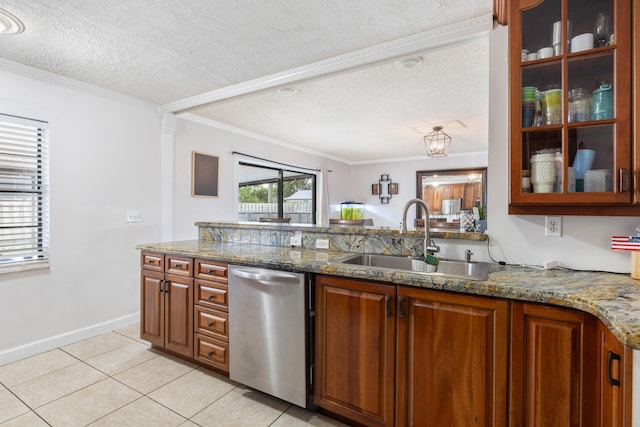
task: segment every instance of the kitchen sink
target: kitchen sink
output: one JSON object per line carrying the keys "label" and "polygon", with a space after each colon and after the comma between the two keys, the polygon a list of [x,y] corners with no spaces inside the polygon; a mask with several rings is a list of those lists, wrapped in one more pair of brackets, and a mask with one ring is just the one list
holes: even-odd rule
{"label": "kitchen sink", "polygon": [[418,260],[418,265],[414,267],[414,258],[386,255],[364,254],[359,254],[338,262],[338,263],[365,266],[375,268],[414,272],[428,275],[449,277],[472,280],[488,280],[489,264],[484,262],[469,262],[453,260],[439,260],[435,271],[431,272],[422,271],[422,261]]}

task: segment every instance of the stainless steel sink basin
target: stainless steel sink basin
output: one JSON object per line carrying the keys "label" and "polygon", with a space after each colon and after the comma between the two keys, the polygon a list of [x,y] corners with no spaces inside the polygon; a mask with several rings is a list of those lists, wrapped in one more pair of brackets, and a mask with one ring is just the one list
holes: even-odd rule
{"label": "stainless steel sink basin", "polygon": [[489,264],[484,262],[470,262],[450,260],[440,260],[434,272],[423,272],[420,265],[416,266],[411,258],[405,257],[387,255],[359,254],[343,260],[338,263],[357,265],[383,269],[407,271],[430,275],[449,277],[473,280],[488,280]]}

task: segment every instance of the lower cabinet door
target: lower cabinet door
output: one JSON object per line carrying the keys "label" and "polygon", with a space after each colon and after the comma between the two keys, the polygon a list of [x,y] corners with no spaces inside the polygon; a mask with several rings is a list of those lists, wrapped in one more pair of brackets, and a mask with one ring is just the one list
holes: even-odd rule
{"label": "lower cabinet door", "polygon": [[361,424],[369,426],[394,426],[394,409],[395,291],[394,286],[323,276],[316,276],[316,343],[315,402],[320,407]]}
{"label": "lower cabinet door", "polygon": [[166,275],[165,310],[165,347],[166,349],[185,356],[193,357],[193,278],[170,275]]}
{"label": "lower cabinet door", "polygon": [[596,340],[597,320],[585,313],[575,310],[525,303],[512,303],[511,363],[510,386],[510,420],[512,426],[543,427],[589,426],[596,425],[598,401],[597,390],[598,377],[596,351],[597,345]]}
{"label": "lower cabinet door", "polygon": [[164,347],[164,299],[163,284],[164,274],[160,272],[141,269],[141,301],[140,324],[140,334],[141,338],[157,346]]}
{"label": "lower cabinet door", "polygon": [[507,426],[508,326],[509,305],[507,301],[418,289],[398,287],[398,321],[396,413],[396,426],[440,427],[445,426]]}
{"label": "lower cabinet door", "polygon": [[624,427],[631,426],[631,388],[632,376],[631,369],[632,351],[626,348],[611,332],[604,324],[598,322],[598,341],[600,391],[599,422],[599,427]]}

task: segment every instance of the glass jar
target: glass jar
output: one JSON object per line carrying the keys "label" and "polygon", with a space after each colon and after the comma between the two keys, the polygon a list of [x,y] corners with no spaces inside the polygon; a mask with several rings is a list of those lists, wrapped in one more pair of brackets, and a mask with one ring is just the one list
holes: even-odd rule
{"label": "glass jar", "polygon": [[598,120],[611,119],[613,116],[613,96],[612,85],[607,81],[602,81],[598,89],[593,91],[592,100],[592,120]]}
{"label": "glass jar", "polygon": [[576,88],[569,91],[568,98],[569,105],[568,106],[569,113],[568,118],[568,122],[571,123],[581,122],[590,120],[591,116],[591,103],[586,90],[583,88]]}

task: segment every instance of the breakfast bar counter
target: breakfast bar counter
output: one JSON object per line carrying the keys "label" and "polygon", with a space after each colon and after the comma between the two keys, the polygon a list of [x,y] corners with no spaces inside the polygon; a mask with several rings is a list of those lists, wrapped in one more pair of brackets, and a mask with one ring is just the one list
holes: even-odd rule
{"label": "breakfast bar counter", "polygon": [[640,281],[634,280],[627,274],[575,271],[563,269],[552,269],[546,270],[516,266],[492,264],[487,281],[473,281],[434,276],[421,273],[380,269],[339,263],[354,253],[349,252],[266,245],[247,242],[233,242],[200,239],[196,240],[148,244],[141,244],[137,248],[141,250],[280,270],[313,273],[369,280],[430,289],[555,305],[578,309],[598,317],[624,345],[631,349],[640,350]]}

